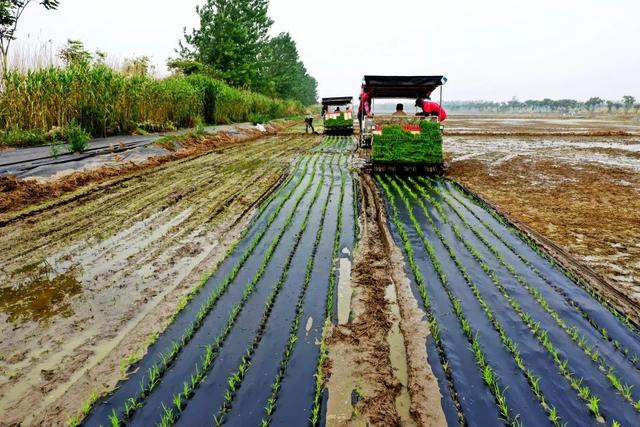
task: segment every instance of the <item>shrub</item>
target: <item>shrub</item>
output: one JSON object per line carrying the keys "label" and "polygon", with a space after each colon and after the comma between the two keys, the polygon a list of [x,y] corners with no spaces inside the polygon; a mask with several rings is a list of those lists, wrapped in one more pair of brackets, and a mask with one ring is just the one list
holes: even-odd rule
{"label": "shrub", "polygon": [[72,122],[67,129],[67,140],[70,153],[71,152],[76,152],[80,153],[86,150],[88,143],[91,138],[90,134],[75,122]]}
{"label": "shrub", "polygon": [[9,129],[0,133],[0,145],[15,147],[21,147],[42,144],[45,140],[45,135],[37,131],[25,130]]}

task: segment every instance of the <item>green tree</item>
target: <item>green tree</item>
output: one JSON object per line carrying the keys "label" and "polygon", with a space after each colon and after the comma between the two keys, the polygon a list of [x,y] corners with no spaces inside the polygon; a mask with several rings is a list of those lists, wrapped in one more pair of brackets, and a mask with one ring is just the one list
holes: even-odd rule
{"label": "green tree", "polygon": [[628,95],[624,96],[623,97],[623,102],[625,110],[627,113],[632,109],[636,101],[635,97]]}
{"label": "green tree", "polygon": [[588,111],[596,111],[594,110],[605,103],[605,102],[602,98],[598,97],[591,97],[584,104]]}
{"label": "green tree", "polygon": [[309,75],[306,68],[300,59],[296,44],[289,33],[282,33],[268,41],[266,48],[263,69],[263,87],[259,89],[265,94],[286,99],[296,99],[307,106],[317,101],[317,81]]}
{"label": "green tree", "polygon": [[[0,0],[0,75],[4,78],[8,70],[8,54],[11,43],[14,39],[18,24],[20,18],[27,7],[34,0]],[[55,9],[59,6],[59,0],[40,0],[39,3],[48,10]]]}
{"label": "green tree", "polygon": [[[58,56],[66,66],[75,65],[89,65],[92,60],[91,52],[87,51],[82,41],[69,39],[66,45],[58,51]],[[103,62],[104,57],[100,58]]]}
{"label": "green tree", "polygon": [[260,60],[268,40],[268,31],[273,22],[267,15],[268,0],[207,0],[205,4],[196,8],[200,21],[200,28],[194,29],[190,35],[185,32],[186,46],[181,43],[181,56],[186,59],[194,59],[212,68],[221,74],[226,81],[235,86],[248,88],[252,89],[261,85],[260,66]]}

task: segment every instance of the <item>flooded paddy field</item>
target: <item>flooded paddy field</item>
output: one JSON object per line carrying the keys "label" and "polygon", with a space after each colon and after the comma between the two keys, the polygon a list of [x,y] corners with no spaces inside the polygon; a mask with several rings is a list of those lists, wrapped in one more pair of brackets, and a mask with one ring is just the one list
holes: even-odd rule
{"label": "flooded paddy field", "polygon": [[536,245],[528,241],[499,214],[467,194],[453,182],[441,179],[377,175],[376,180],[385,199],[394,240],[403,250],[412,290],[428,320],[431,333],[427,341],[431,366],[438,377],[444,411],[449,425],[489,426],[498,425],[604,425],[639,425],[638,401],[640,346],[639,329],[611,305],[600,299],[590,288],[558,268]]}
{"label": "flooded paddy field", "polygon": [[[559,246],[582,264],[604,278],[609,284],[599,290],[614,299],[625,310],[640,303],[640,169],[640,138],[638,117],[567,119],[559,118],[505,118],[496,117],[454,117],[446,126],[451,129],[470,128],[473,135],[446,136],[445,150],[448,161],[448,176],[460,182],[530,229]],[[627,132],[627,134],[603,136],[589,136],[583,132],[590,129],[598,131]],[[526,136],[510,135],[499,135],[495,132],[524,132]],[[568,134],[561,136],[555,133],[560,130]],[[507,124],[513,120],[518,124]]]}
{"label": "flooded paddy field", "polygon": [[284,134],[244,144],[234,145],[141,171],[96,188],[91,187],[78,197],[50,205],[36,206],[29,215],[6,220],[0,228],[0,326],[0,411],[3,423],[62,425],[85,401],[111,387],[124,375],[130,364],[138,359],[174,313],[181,298],[188,294],[237,238],[255,209],[289,174],[292,162],[318,142],[318,138]]}
{"label": "flooded paddy field", "polygon": [[[357,171],[365,162],[351,137],[303,135],[304,125],[246,143],[224,145],[78,189],[0,216],[0,328],[0,425],[200,425],[349,426],[640,425],[640,341],[637,279],[640,263],[638,226],[639,149],[634,120],[454,116],[446,122],[447,177],[372,175]],[[576,262],[578,272],[605,278],[594,285],[565,267],[565,256]]]}

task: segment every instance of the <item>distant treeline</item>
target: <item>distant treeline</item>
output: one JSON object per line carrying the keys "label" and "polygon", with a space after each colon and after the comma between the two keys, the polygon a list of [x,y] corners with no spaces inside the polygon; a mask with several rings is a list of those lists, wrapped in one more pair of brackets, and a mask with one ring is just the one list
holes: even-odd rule
{"label": "distant treeline", "polygon": [[444,103],[445,107],[451,111],[484,112],[516,112],[547,113],[554,112],[565,113],[586,112],[605,111],[609,113],[623,112],[628,113],[640,111],[640,103],[637,103],[635,97],[629,95],[618,101],[607,100],[597,97],[593,97],[584,102],[571,99],[559,99],[557,100],[546,98],[542,100],[532,100],[520,101],[515,98],[506,102],[484,101],[449,101]]}

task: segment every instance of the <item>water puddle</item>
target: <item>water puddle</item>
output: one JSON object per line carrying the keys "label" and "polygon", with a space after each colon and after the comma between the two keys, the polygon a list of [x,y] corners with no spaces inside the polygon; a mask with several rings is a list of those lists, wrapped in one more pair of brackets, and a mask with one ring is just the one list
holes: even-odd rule
{"label": "water puddle", "polygon": [[338,311],[338,324],[343,325],[348,323],[351,309],[352,286],[351,281],[351,261],[347,258],[340,258],[339,263],[338,297],[337,301]]}
{"label": "water puddle", "polygon": [[328,399],[326,415],[326,426],[360,426],[365,427],[367,424],[357,412],[355,408],[357,401],[354,397],[360,395],[359,389],[354,373],[357,364],[354,359],[352,349],[344,344],[338,344],[332,348],[331,360],[333,361],[331,369],[331,375],[327,384],[328,394]]}
{"label": "water puddle", "polygon": [[396,399],[396,409],[400,418],[402,426],[413,426],[417,425],[413,420],[410,414],[410,410],[411,402],[407,387],[409,379],[408,374],[407,356],[405,347],[404,338],[400,330],[400,313],[395,286],[392,282],[385,290],[385,297],[389,304],[389,308],[393,315],[393,322],[387,338],[390,349],[390,357],[392,368],[394,375],[402,385],[402,389]]}
{"label": "water puddle", "polygon": [[17,323],[27,321],[44,321],[54,316],[62,316],[67,317],[73,314],[70,298],[81,293],[82,289],[81,283],[76,278],[74,272],[68,272],[64,274],[57,274],[49,264],[44,262],[26,266],[15,272],[22,279],[14,286],[0,288],[0,312],[6,314],[10,323]]}
{"label": "water puddle", "polygon": [[311,317],[310,316],[307,320],[305,328],[306,334],[308,335],[312,328],[313,324],[313,318]]}

